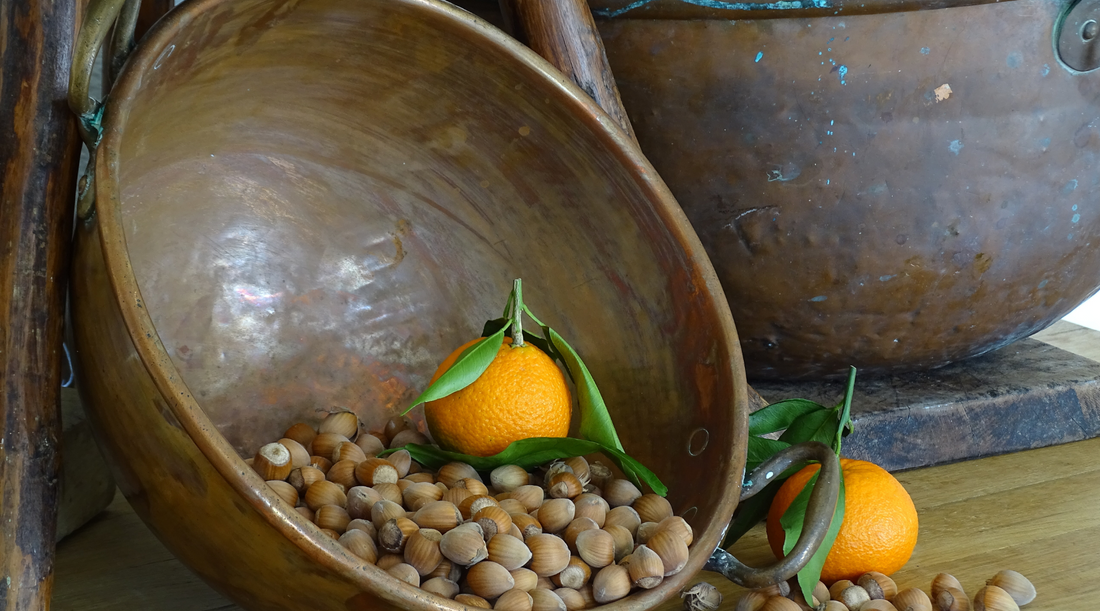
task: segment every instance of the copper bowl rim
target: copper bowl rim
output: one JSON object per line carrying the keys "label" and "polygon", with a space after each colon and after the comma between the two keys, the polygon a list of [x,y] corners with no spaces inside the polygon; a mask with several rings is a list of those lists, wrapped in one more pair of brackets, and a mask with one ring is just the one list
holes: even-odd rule
{"label": "copper bowl rim", "polygon": [[[168,13],[133,52],[107,100],[95,168],[97,212],[89,221],[99,223],[101,245],[109,281],[135,349],[175,418],[219,474],[281,534],[291,540],[322,566],[377,597],[404,609],[447,608],[461,610],[467,607],[438,597],[429,602],[422,590],[405,583],[354,556],[335,540],[315,536],[315,526],[295,511],[283,510],[280,499],[223,438],[191,393],[161,341],[140,292],[126,246],[117,173],[121,142],[132,100],[142,84],[142,76],[155,62],[177,33],[197,15],[229,0],[192,0]],[[586,94],[542,58],[500,30],[472,14],[437,0],[386,0],[389,5],[401,4],[425,14],[434,23],[444,22],[468,40],[490,48],[505,61],[511,61],[530,74],[531,82],[564,106],[613,151],[619,162],[632,171],[638,186],[649,195],[653,208],[695,267],[694,282],[701,282],[712,297],[711,301],[718,327],[706,331],[724,339],[729,351],[734,394],[729,400],[733,445],[725,471],[714,476],[722,497],[717,514],[696,537],[685,569],[656,588],[638,592],[604,607],[611,611],[654,607],[682,588],[701,569],[724,534],[738,500],[746,457],[748,405],[746,372],[731,312],[714,270],[692,226],[655,170],[622,130]]]}

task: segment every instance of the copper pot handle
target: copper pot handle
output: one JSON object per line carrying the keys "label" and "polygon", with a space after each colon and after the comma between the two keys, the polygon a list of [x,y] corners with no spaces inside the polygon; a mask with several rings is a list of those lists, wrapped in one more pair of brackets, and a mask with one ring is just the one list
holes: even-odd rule
{"label": "copper pot handle", "polygon": [[68,98],[69,108],[80,118],[79,127],[82,138],[89,149],[94,149],[98,141],[99,131],[98,122],[103,103],[90,97],[91,78],[98,52],[114,27],[115,35],[111,47],[111,61],[109,80],[116,74],[134,47],[134,33],[141,0],[91,0],[84,20],[77,37],[70,75]]}
{"label": "copper pot handle", "polygon": [[100,128],[104,103],[91,97],[90,86],[93,69],[100,49],[114,28],[114,37],[109,47],[110,63],[106,79],[108,83],[113,80],[135,45],[134,36],[141,0],[91,0],[77,36],[70,74],[68,101],[71,111],[77,115],[79,133],[89,151],[89,162],[78,185],[77,216],[83,220],[90,216],[94,208],[94,171],[97,146],[101,135]]}
{"label": "copper pot handle", "polygon": [[830,447],[820,442],[804,442],[784,449],[762,464],[746,480],[739,500],[743,501],[760,492],[778,475],[792,466],[809,461],[818,462],[821,466],[817,481],[812,490],[807,508],[805,523],[798,540],[790,553],[773,565],[761,568],[748,567],[736,559],[733,555],[721,548],[714,551],[703,569],[720,573],[739,585],[750,588],[766,587],[791,578],[806,565],[822,543],[830,526],[838,500],[840,480],[840,466],[836,455]]}

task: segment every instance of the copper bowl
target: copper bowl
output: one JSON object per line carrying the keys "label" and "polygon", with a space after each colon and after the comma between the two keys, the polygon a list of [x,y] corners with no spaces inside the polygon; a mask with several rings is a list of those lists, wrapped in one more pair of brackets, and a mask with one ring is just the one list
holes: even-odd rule
{"label": "copper bowl", "polygon": [[1100,85],[1100,40],[1078,29],[1100,18],[1097,1],[825,0],[768,3],[590,0],[624,103],[643,149],[682,205],[716,268],[737,322],[750,378],[815,378],[845,373],[849,365],[880,372],[926,369],[980,354],[1031,334],[1058,320],[1100,287],[1100,216],[1096,212],[1100,134],[1095,107]]}
{"label": "copper bowl", "polygon": [[657,588],[630,596],[608,609],[647,609],[674,594],[701,568],[719,541],[738,499],[745,462],[746,380],[734,325],[716,277],[691,227],[650,165],[590,100],[532,52],[468,13],[434,0],[192,0],[166,16],[132,54],[107,99],[95,164],[95,204],[78,223],[71,289],[80,387],[121,489],[137,512],[169,549],[214,587],[247,609],[462,608],[396,580],[355,558],[278,500],[243,460],[297,421],[316,422],[334,405],[352,409],[369,428],[379,426],[410,403],[442,358],[498,313],[514,277],[525,279],[525,302],[574,344],[599,382],[626,448],[672,486],[669,499],[697,532],[688,567]]}

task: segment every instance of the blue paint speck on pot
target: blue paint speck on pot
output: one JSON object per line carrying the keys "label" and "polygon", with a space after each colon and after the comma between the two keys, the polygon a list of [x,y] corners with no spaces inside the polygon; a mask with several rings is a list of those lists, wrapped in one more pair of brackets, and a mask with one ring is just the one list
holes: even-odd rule
{"label": "blue paint speck on pot", "polygon": [[808,301],[815,302],[821,302],[827,300],[827,296],[823,295],[821,295],[812,298]]}
{"label": "blue paint speck on pot", "polygon": [[930,54],[930,48],[928,47],[923,47],[920,49],[920,53],[926,55]]}
{"label": "blue paint speck on pot", "polygon": [[949,145],[949,150],[957,156],[964,146],[961,140],[953,140]]}
{"label": "blue paint speck on pot", "polygon": [[758,52],[755,58],[754,63],[758,63],[762,58],[763,54],[762,52]]}

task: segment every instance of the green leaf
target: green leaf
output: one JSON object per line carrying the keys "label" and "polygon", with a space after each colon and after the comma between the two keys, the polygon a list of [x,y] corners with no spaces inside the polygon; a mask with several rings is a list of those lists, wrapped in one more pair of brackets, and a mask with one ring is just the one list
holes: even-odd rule
{"label": "green leaf", "polygon": [[753,527],[766,518],[772,502],[779,488],[779,485],[770,485],[759,493],[739,504],[736,514],[727,531],[721,547],[726,548],[732,545]]}
{"label": "green leaf", "polygon": [[549,327],[545,327],[548,338],[561,355],[578,391],[581,410],[580,434],[587,439],[621,452],[623,448],[601,395],[588,369],[573,348],[555,331]]}
{"label": "green leaf", "polygon": [[406,449],[416,461],[432,469],[436,469],[450,462],[465,462],[479,471],[489,471],[505,464],[516,464],[526,469],[530,469],[553,460],[596,453],[602,453],[618,466],[623,473],[637,485],[645,484],[655,493],[662,496],[667,495],[667,488],[655,474],[635,459],[617,449],[607,447],[595,441],[572,438],[529,438],[515,441],[498,454],[487,457],[479,457],[443,450],[433,445],[408,444],[400,448],[392,448],[378,455],[383,457],[399,449]]}
{"label": "green leaf", "polygon": [[748,437],[746,471],[750,473],[754,470],[762,463],[780,451],[790,446],[790,443],[783,441],[759,437],[752,436]]}
{"label": "green leaf", "polygon": [[762,435],[782,430],[788,428],[795,419],[806,414],[820,410],[827,410],[829,409],[815,402],[804,399],[787,399],[767,406],[751,414],[749,418],[749,435]]}
{"label": "green leaf", "polygon": [[[576,384],[573,374],[569,369],[563,355],[551,342],[548,342],[548,349],[544,350],[550,357],[564,364],[571,380]],[[543,337],[547,338],[551,338],[551,329],[541,321],[524,305],[522,310],[543,330]]]}
{"label": "green leaf", "polygon": [[499,330],[508,326],[510,322],[510,318],[499,318],[486,321],[483,327],[482,333],[482,337],[488,337],[498,332]]}
{"label": "green leaf", "polygon": [[[798,581],[806,600],[812,600],[812,591],[820,579],[821,570],[842,524],[845,504],[845,490],[843,478],[841,473],[838,500],[831,522],[823,542],[806,565],[797,575]],[[785,534],[783,548],[784,554],[789,554],[801,534],[805,518],[805,514],[812,488],[820,472],[813,475],[781,517],[780,522]]]}
{"label": "green leaf", "polygon": [[406,414],[419,404],[443,398],[472,384],[491,364],[503,342],[506,327],[500,329],[496,333],[479,341],[464,351],[450,368],[413,401],[412,405],[401,414]]}
{"label": "green leaf", "polygon": [[808,413],[795,419],[779,439],[792,444],[807,441],[819,441],[828,445],[833,445],[839,426],[839,418],[836,410],[827,409]]}

